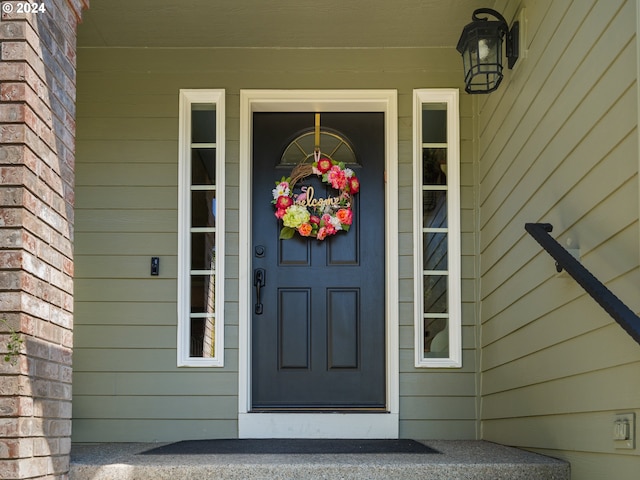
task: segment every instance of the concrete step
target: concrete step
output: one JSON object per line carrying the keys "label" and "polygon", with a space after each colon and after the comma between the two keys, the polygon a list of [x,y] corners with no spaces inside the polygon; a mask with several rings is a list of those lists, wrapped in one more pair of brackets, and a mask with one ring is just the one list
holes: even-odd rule
{"label": "concrete step", "polygon": [[528,480],[532,479],[557,480],[570,480],[570,466],[566,462],[517,449],[482,441],[422,441],[440,453],[432,454],[333,454],[311,455],[306,454],[282,455],[244,454],[222,455],[136,455],[141,452],[157,447],[162,444],[78,444],[72,446],[70,480],[181,480],[185,479],[258,480],[304,480],[309,479],[372,480],[419,479],[423,480],[482,479]]}

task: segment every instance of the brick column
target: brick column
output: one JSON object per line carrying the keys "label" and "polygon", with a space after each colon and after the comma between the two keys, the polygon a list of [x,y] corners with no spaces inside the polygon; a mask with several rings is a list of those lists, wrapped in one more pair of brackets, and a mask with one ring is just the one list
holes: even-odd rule
{"label": "brick column", "polygon": [[[20,13],[29,2],[1,0],[0,45],[0,318],[7,322],[0,322],[0,479],[68,479],[71,424],[71,370],[73,315],[73,234],[76,43],[76,28],[83,8],[88,7],[88,0],[41,0],[35,5],[44,5],[33,13]],[[21,341],[19,354],[10,363],[3,360],[12,330],[17,332]]]}

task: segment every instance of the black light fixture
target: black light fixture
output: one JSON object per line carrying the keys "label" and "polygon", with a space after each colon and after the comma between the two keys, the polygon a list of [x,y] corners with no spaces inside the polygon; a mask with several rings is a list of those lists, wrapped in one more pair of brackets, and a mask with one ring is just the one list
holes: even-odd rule
{"label": "black light fixture", "polygon": [[[489,93],[497,89],[503,78],[502,42],[505,35],[506,53],[509,69],[513,68],[518,58],[519,50],[519,22],[516,21],[510,30],[504,17],[495,10],[487,8],[481,8],[474,11],[472,17],[473,21],[465,26],[457,45],[457,49],[461,54],[463,59],[465,86],[465,91],[470,94]],[[489,20],[486,15],[494,16],[497,20]],[[478,15],[485,15],[483,18]]]}

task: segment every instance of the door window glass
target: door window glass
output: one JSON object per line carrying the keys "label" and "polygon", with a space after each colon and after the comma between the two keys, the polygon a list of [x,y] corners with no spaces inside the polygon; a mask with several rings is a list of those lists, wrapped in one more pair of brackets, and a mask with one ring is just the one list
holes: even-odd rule
{"label": "door window glass", "polygon": [[[322,155],[327,156],[335,161],[344,163],[352,166],[358,163],[353,150],[348,140],[336,132],[324,131],[320,131],[319,144]],[[302,133],[289,143],[284,152],[281,158],[280,165],[285,165],[289,166],[296,165],[305,161],[312,162],[316,145],[316,133],[312,129]]]}

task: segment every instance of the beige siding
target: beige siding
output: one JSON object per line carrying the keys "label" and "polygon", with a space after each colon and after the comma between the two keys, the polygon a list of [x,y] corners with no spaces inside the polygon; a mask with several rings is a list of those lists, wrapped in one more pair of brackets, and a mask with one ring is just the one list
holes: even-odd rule
{"label": "beige siding", "polygon": [[[460,87],[460,56],[452,49],[192,49],[80,49],[78,57],[78,122],[76,208],[76,341],[74,359],[74,441],[159,441],[192,438],[230,437],[237,436],[238,344],[238,299],[239,91],[251,88],[305,89],[332,88],[398,89],[399,106],[399,244],[401,433],[402,437],[466,439],[478,438],[477,421],[476,229],[474,208],[476,199],[473,134],[474,102],[469,96],[461,96],[462,149],[463,369],[415,369],[413,347],[412,103],[414,88]],[[176,358],[178,91],[182,88],[226,88],[226,230],[225,368],[176,368]],[[161,256],[160,277],[149,277],[150,256]]]}
{"label": "beige siding", "polygon": [[[523,1],[528,19],[528,57],[520,60],[498,92],[477,100],[478,130],[481,283],[482,409],[482,438],[493,441],[528,448],[570,460],[575,479],[637,478],[639,450],[614,450],[612,435],[614,413],[640,412],[640,347],[565,273],[557,274],[551,257],[523,230],[525,222],[547,222],[555,225],[552,235],[564,245],[579,247],[581,262],[635,311],[640,311],[638,179],[636,1]],[[501,0],[496,7],[510,19],[516,14],[520,3]]]}

